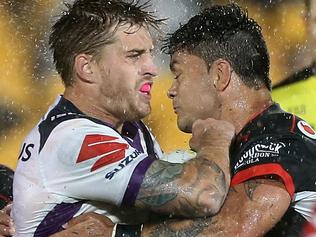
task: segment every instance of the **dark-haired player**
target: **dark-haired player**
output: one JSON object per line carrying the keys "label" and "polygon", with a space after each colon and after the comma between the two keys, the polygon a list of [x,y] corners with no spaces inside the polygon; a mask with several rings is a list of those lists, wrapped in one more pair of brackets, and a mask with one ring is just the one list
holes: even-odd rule
{"label": "dark-haired player", "polygon": [[[215,216],[207,218],[169,220],[156,224],[144,224],[141,234],[131,236],[189,236],[225,236],[254,237],[259,236],[280,237],[299,236],[305,219],[310,219],[313,206],[316,202],[316,133],[308,123],[296,116],[282,110],[271,98],[271,83],[269,77],[269,56],[259,25],[237,6],[237,5],[214,6],[207,9],[190,19],[188,23],[179,28],[166,42],[165,49],[171,56],[171,70],[175,77],[169,92],[177,116],[178,126],[182,131],[190,132],[195,120],[209,117],[226,120],[234,125],[238,134],[232,145],[230,154],[232,179],[229,193],[221,209]],[[133,232],[126,227],[124,232],[128,236]],[[120,227],[118,236],[125,236]]]}

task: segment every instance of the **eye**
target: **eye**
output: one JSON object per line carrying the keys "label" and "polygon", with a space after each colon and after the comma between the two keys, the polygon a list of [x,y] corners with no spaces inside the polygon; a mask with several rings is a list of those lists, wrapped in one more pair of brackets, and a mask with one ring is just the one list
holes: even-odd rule
{"label": "eye", "polygon": [[133,53],[126,56],[129,58],[134,59],[139,59],[141,55],[140,53]]}
{"label": "eye", "polygon": [[174,80],[178,80],[180,78],[181,74],[177,74],[179,75],[175,75]]}

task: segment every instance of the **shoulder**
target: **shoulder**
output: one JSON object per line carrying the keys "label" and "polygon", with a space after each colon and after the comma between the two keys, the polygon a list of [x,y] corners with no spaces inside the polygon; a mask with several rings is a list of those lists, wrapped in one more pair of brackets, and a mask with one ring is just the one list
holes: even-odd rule
{"label": "shoulder", "polygon": [[241,135],[238,135],[232,154],[231,164],[233,176],[232,183],[237,184],[255,177],[266,175],[273,175],[282,179],[287,189],[291,196],[297,191],[302,190],[308,186],[311,187],[315,181],[314,174],[316,161],[314,157],[316,152],[316,134],[312,127],[306,122],[298,117],[280,110],[279,112],[272,112],[265,115],[253,122],[245,129]]}
{"label": "shoulder", "polygon": [[316,139],[316,134],[314,130],[310,124],[301,118],[291,113],[289,113],[281,109],[281,107],[277,104],[273,104],[270,108],[257,118],[246,125],[242,132],[238,136],[239,140],[247,135],[247,140],[248,145],[252,141],[263,139],[264,140],[278,139],[282,140],[284,139],[309,140],[314,143]]}
{"label": "shoulder", "polygon": [[71,118],[66,120],[60,121],[52,122],[42,126],[43,127],[39,126],[39,130],[41,142],[41,149],[45,145],[47,141],[55,143],[65,142],[69,143],[73,143],[80,142],[86,137],[99,137],[106,136],[110,138],[105,138],[103,139],[121,138],[121,135],[113,128],[109,126],[104,124],[98,123],[88,118],[82,117],[82,118],[79,117],[75,118]]}

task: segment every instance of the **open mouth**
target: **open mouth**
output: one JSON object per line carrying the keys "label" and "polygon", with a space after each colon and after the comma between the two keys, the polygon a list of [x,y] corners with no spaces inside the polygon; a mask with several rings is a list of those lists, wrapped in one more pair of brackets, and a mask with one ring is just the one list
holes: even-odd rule
{"label": "open mouth", "polygon": [[139,91],[144,94],[149,95],[150,95],[150,93],[152,85],[151,83],[144,83],[141,87]]}

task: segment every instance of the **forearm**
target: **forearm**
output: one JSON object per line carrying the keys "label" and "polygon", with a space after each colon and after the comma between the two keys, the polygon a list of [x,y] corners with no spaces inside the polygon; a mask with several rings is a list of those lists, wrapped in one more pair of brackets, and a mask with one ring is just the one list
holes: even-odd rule
{"label": "forearm", "polygon": [[213,161],[201,157],[190,161],[184,164],[175,164],[165,163],[161,161],[157,161],[150,169],[147,173],[137,198],[136,205],[138,207],[150,209],[156,212],[165,213],[173,215],[179,215],[187,217],[198,217],[212,215],[218,211],[224,200],[228,189],[229,175],[227,177],[223,170]]}
{"label": "forearm", "polygon": [[290,203],[290,197],[279,182],[264,180],[252,180],[231,189],[227,198],[220,212],[215,217],[199,218],[191,220],[169,220],[159,224],[152,224],[144,226],[142,234],[143,237],[178,236],[184,237],[189,236],[195,236],[228,237],[232,236],[247,237],[260,237],[272,229],[275,224],[282,218]]}
{"label": "forearm", "polygon": [[209,233],[208,231],[211,225],[212,227],[214,220],[210,217],[207,218],[199,218],[192,220],[169,220],[159,224],[148,224],[144,225],[141,237],[167,237],[165,236],[172,237],[193,237],[212,236],[204,233]]}
{"label": "forearm", "polygon": [[[163,221],[157,224],[151,224],[139,225],[136,229],[141,231],[142,237],[179,237],[196,237],[204,237],[208,236],[213,237],[229,237],[233,236],[246,237],[260,237],[265,235],[283,216],[290,204],[291,199],[281,183],[267,180],[250,180],[231,189],[222,208],[216,216],[212,217],[191,219],[173,220],[169,220]],[[109,219],[101,215],[93,214],[92,220],[96,219],[105,225],[99,225],[99,231],[105,236],[111,236],[113,229],[113,225]],[[125,232],[117,231],[115,236],[140,236],[135,234],[135,226],[133,227],[125,226],[124,229]],[[80,236],[85,236],[80,225],[75,227],[80,229]],[[85,227],[90,226],[89,222]],[[98,231],[97,227],[93,230]],[[90,231],[85,232],[90,234]]]}
{"label": "forearm", "polygon": [[145,208],[157,212],[173,215],[180,215],[186,217],[202,217],[214,215],[218,212],[227,194],[230,180],[229,161],[229,149],[231,141],[234,135],[234,127],[228,122],[211,119],[199,120],[194,123],[192,127],[192,137],[190,141],[190,147],[197,152],[197,157],[183,164],[173,164],[161,161],[155,161],[149,168],[146,173],[135,203],[136,207]]}

